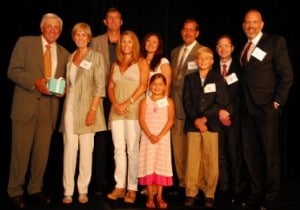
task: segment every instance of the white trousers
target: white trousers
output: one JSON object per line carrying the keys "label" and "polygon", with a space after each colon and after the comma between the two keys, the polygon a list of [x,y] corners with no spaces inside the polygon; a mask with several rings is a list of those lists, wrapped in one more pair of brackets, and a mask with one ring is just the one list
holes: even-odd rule
{"label": "white trousers", "polygon": [[77,181],[78,194],[88,194],[88,187],[91,179],[92,167],[92,158],[94,143],[94,137],[95,133],[78,134],[74,134],[73,127],[73,109],[71,104],[68,104],[65,114],[65,132],[63,136],[64,144],[63,169],[63,179],[64,195],[68,196],[72,196],[74,192],[75,180],[75,174],[76,170],[78,149],[79,149],[79,167]]}
{"label": "white trousers", "polygon": [[116,183],[116,188],[126,188],[129,190],[137,191],[138,185],[138,169],[139,149],[140,135],[141,129],[138,120],[116,120],[111,122],[112,140],[113,138],[114,149],[115,169],[114,176]]}

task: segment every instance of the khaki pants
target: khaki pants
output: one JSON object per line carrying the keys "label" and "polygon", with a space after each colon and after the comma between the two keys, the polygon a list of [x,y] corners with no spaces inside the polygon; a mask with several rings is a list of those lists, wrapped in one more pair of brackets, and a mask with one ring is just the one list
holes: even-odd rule
{"label": "khaki pants", "polygon": [[184,187],[185,185],[184,180],[185,174],[186,154],[186,135],[183,130],[184,126],[184,120],[180,120],[176,119],[175,122],[174,126],[172,129],[172,142],[173,156],[175,164],[176,173],[179,181],[179,186]]}
{"label": "khaki pants", "polygon": [[219,167],[218,164],[218,133],[214,132],[187,132],[187,148],[186,171],[185,176],[186,196],[196,197],[198,193],[198,189],[201,189],[204,193],[205,197],[214,198],[218,180]]}

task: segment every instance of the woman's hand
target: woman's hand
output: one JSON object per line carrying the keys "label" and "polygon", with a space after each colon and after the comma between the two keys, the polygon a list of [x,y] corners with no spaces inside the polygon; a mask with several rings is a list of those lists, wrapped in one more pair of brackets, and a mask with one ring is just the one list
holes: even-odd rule
{"label": "woman's hand", "polygon": [[117,103],[113,105],[113,109],[116,114],[119,115],[123,115],[127,113],[128,111],[127,107],[129,106],[125,103],[123,103],[121,104]]}
{"label": "woman's hand", "polygon": [[90,109],[87,115],[86,120],[86,125],[89,126],[93,125],[95,123],[96,115],[96,110],[92,109]]}

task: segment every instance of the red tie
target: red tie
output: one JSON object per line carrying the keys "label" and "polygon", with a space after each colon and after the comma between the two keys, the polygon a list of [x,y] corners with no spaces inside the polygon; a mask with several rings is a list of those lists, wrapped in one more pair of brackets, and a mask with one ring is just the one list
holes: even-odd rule
{"label": "red tie", "polygon": [[248,42],[248,43],[243,53],[241,58],[242,66],[245,67],[247,65],[248,61],[248,52],[251,46],[252,42]]}
{"label": "red tie", "polygon": [[227,65],[225,64],[221,65],[223,66],[222,74],[224,78],[226,77],[227,73]]}

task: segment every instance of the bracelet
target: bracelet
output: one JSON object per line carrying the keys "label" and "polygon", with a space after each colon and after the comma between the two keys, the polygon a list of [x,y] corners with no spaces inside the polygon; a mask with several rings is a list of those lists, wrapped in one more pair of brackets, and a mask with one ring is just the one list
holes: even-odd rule
{"label": "bracelet", "polygon": [[134,102],[134,100],[131,96],[130,98],[130,103],[133,104]]}
{"label": "bracelet", "polygon": [[96,108],[94,107],[90,107],[91,110],[96,111]]}

